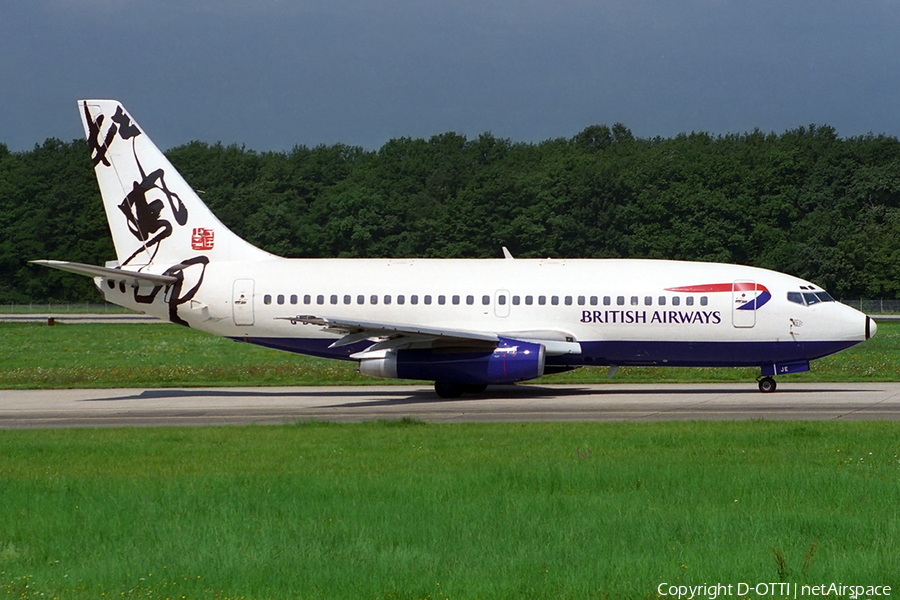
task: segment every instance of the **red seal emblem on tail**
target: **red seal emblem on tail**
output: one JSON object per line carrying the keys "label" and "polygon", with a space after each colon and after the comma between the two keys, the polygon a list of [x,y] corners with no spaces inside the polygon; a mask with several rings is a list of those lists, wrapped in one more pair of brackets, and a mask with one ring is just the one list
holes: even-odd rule
{"label": "red seal emblem on tail", "polygon": [[200,251],[208,251],[213,249],[214,245],[214,230],[203,228],[193,228],[191,239],[191,246],[193,250]]}

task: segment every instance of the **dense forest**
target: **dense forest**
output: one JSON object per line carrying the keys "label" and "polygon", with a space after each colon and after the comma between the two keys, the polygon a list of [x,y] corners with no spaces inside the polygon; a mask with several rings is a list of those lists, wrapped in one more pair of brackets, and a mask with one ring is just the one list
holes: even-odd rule
{"label": "dense forest", "polygon": [[[503,244],[517,257],[646,257],[743,263],[787,272],[816,282],[838,297],[900,298],[900,142],[892,136],[839,137],[831,127],[801,127],[778,135],[755,132],[714,137],[703,133],[651,139],[635,138],[625,126],[591,126],[572,138],[524,144],[483,134],[472,140],[450,132],[427,139],[393,139],[375,152],[344,145],[294,148],[291,152],[258,152],[235,146],[194,142],[169,150],[168,157],[226,225],[253,243],[273,253],[293,257],[500,257]],[[50,139],[28,152],[11,152],[0,143],[0,303],[98,300],[90,280],[28,264],[27,260],[49,258],[97,264],[115,258],[85,142]]]}

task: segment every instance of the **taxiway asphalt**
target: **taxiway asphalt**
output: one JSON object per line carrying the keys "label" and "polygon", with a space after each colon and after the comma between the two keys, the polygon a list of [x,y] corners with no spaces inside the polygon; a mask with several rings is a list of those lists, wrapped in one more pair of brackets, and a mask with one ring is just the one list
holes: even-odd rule
{"label": "taxiway asphalt", "polygon": [[528,385],[491,387],[487,392],[450,400],[438,399],[430,386],[380,386],[140,389],[0,390],[0,428],[44,428],[120,426],[183,426],[286,423],[307,420],[346,422],[409,417],[428,422],[740,420],[751,419],[786,420],[900,420],[900,383],[780,383],[777,393],[761,394],[752,382],[737,384],[674,384]]}

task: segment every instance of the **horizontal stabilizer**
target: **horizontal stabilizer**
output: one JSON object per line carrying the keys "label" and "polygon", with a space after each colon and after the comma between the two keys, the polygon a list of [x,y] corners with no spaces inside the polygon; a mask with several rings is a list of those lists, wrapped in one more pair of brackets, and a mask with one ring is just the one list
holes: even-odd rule
{"label": "horizontal stabilizer", "polygon": [[158,275],[127,270],[71,262],[52,260],[33,260],[29,262],[69,272],[92,277],[98,277],[123,281],[130,285],[150,284],[155,285],[167,285],[175,283],[178,279],[169,275]]}

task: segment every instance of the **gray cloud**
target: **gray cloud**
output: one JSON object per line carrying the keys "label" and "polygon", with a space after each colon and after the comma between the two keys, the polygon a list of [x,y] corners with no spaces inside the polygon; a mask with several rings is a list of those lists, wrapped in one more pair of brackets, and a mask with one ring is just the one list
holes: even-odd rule
{"label": "gray cloud", "polygon": [[0,7],[0,100],[8,116],[0,121],[0,141],[21,150],[52,136],[67,139],[82,136],[74,104],[79,97],[118,97],[163,147],[194,139],[243,143],[260,150],[340,142],[375,148],[394,136],[428,136],[450,130],[472,136],[484,131],[526,142],[574,134],[590,124],[623,122],[639,136],[672,135],[683,131],[738,132],[756,128],[774,132],[814,122],[834,125],[843,136],[879,132],[900,135],[900,117],[893,105],[900,86],[899,2],[889,0],[862,2],[733,2],[725,0],[539,1],[336,1],[327,3],[280,0],[189,0],[146,3],[128,0],[39,0]]}

